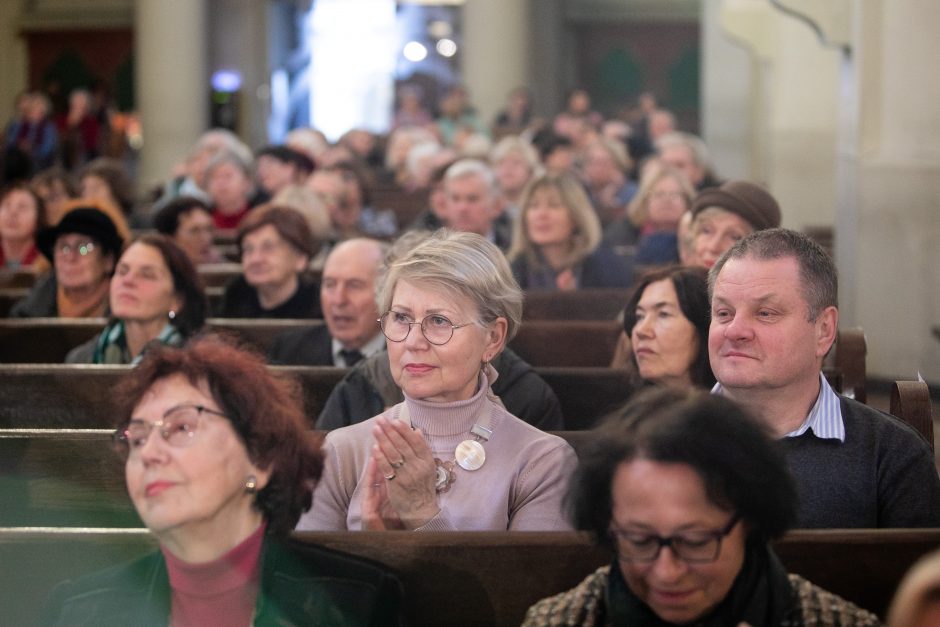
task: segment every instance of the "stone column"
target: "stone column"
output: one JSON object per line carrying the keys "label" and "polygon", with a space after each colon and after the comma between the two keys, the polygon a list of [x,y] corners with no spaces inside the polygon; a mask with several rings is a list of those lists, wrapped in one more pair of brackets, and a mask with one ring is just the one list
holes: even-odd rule
{"label": "stone column", "polygon": [[519,0],[474,0],[463,5],[463,49],[461,53],[463,78],[482,122],[488,126],[497,112],[504,106],[509,91],[516,86],[526,85],[529,74],[530,33],[529,28],[529,3]]}
{"label": "stone column", "polygon": [[19,36],[18,27],[18,19],[22,3],[4,2],[0,4],[0,59],[4,59],[0,66],[0,124],[5,124],[14,113],[14,107],[16,96],[27,88],[27,54],[25,40]]}
{"label": "stone column", "polygon": [[868,376],[912,379],[920,371],[929,383],[940,383],[940,347],[930,332],[931,325],[940,324],[940,134],[936,130],[940,125],[940,74],[940,45],[934,28],[940,21],[940,4],[930,0],[915,0],[900,3],[887,0],[856,0],[853,4],[851,51],[843,57],[840,100],[839,187],[835,245],[840,274],[841,324],[863,326],[868,344]]}
{"label": "stone column", "polygon": [[209,83],[206,67],[207,49],[207,26],[204,0],[135,0],[135,17],[136,99],[141,118],[144,143],[141,151],[138,181],[142,191],[169,177],[173,166],[183,160],[198,137],[207,128]]}

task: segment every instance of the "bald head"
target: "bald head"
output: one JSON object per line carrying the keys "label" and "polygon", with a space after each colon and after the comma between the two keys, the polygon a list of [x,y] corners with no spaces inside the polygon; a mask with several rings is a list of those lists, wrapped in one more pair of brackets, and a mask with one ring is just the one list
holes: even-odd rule
{"label": "bald head", "polygon": [[375,240],[363,238],[353,238],[340,243],[330,252],[324,267],[321,288],[321,303],[326,323],[332,337],[341,343],[347,349],[359,349],[379,333],[380,329],[377,322],[378,314],[375,298],[375,281],[385,253],[384,245]]}

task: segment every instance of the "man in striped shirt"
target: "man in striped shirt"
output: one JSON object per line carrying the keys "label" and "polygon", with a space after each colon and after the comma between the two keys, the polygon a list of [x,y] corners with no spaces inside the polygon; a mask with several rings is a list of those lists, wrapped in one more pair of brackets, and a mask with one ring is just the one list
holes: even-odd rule
{"label": "man in striped shirt", "polygon": [[765,422],[784,446],[800,495],[799,528],[940,527],[940,482],[930,448],[917,432],[890,416],[834,393],[821,373],[822,361],[835,339],[838,325],[837,276],[831,257],[807,236],[784,229],[769,229],[748,236],[723,255],[710,272],[711,321],[708,352],[717,383],[713,391],[737,401]]}

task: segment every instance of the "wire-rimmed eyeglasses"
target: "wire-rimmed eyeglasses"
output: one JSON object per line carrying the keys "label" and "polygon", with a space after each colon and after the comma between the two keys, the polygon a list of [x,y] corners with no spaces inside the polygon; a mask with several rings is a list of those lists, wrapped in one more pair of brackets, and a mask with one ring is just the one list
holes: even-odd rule
{"label": "wire-rimmed eyeglasses", "polygon": [[123,458],[134,457],[146,443],[152,431],[156,428],[164,440],[171,446],[178,448],[183,448],[189,446],[195,435],[199,425],[199,421],[203,413],[226,417],[224,413],[201,405],[193,404],[181,404],[168,409],[160,421],[150,422],[140,419],[132,419],[122,428],[117,429],[112,436],[115,449]]}
{"label": "wire-rimmed eyeglasses", "polygon": [[620,559],[635,562],[653,562],[658,558],[662,548],[668,546],[676,557],[688,563],[710,563],[716,561],[720,554],[722,541],[733,529],[741,518],[736,514],[726,526],[718,530],[706,531],[690,531],[665,537],[637,531],[625,531],[612,526],[610,533]]}
{"label": "wire-rimmed eyeglasses", "polygon": [[438,314],[429,314],[419,321],[415,321],[409,315],[391,310],[389,310],[378,319],[383,333],[388,340],[395,342],[404,342],[414,325],[419,325],[424,336],[433,345],[443,345],[450,341],[456,329],[465,327],[474,323],[467,323],[455,325],[445,316]]}

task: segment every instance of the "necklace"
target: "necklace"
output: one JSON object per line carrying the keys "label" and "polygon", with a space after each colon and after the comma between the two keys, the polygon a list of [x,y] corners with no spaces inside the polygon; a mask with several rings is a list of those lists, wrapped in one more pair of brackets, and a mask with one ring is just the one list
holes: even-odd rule
{"label": "necklace", "polygon": [[[486,452],[483,444],[489,440],[493,432],[489,427],[489,414],[485,404],[470,432],[472,439],[465,439],[456,446],[453,459],[447,462],[436,457],[434,459],[436,470],[435,489],[438,494],[447,492],[456,480],[457,476],[456,471],[457,466],[467,471],[475,471],[481,468],[486,460]],[[411,422],[407,402],[402,405],[399,419]]]}

